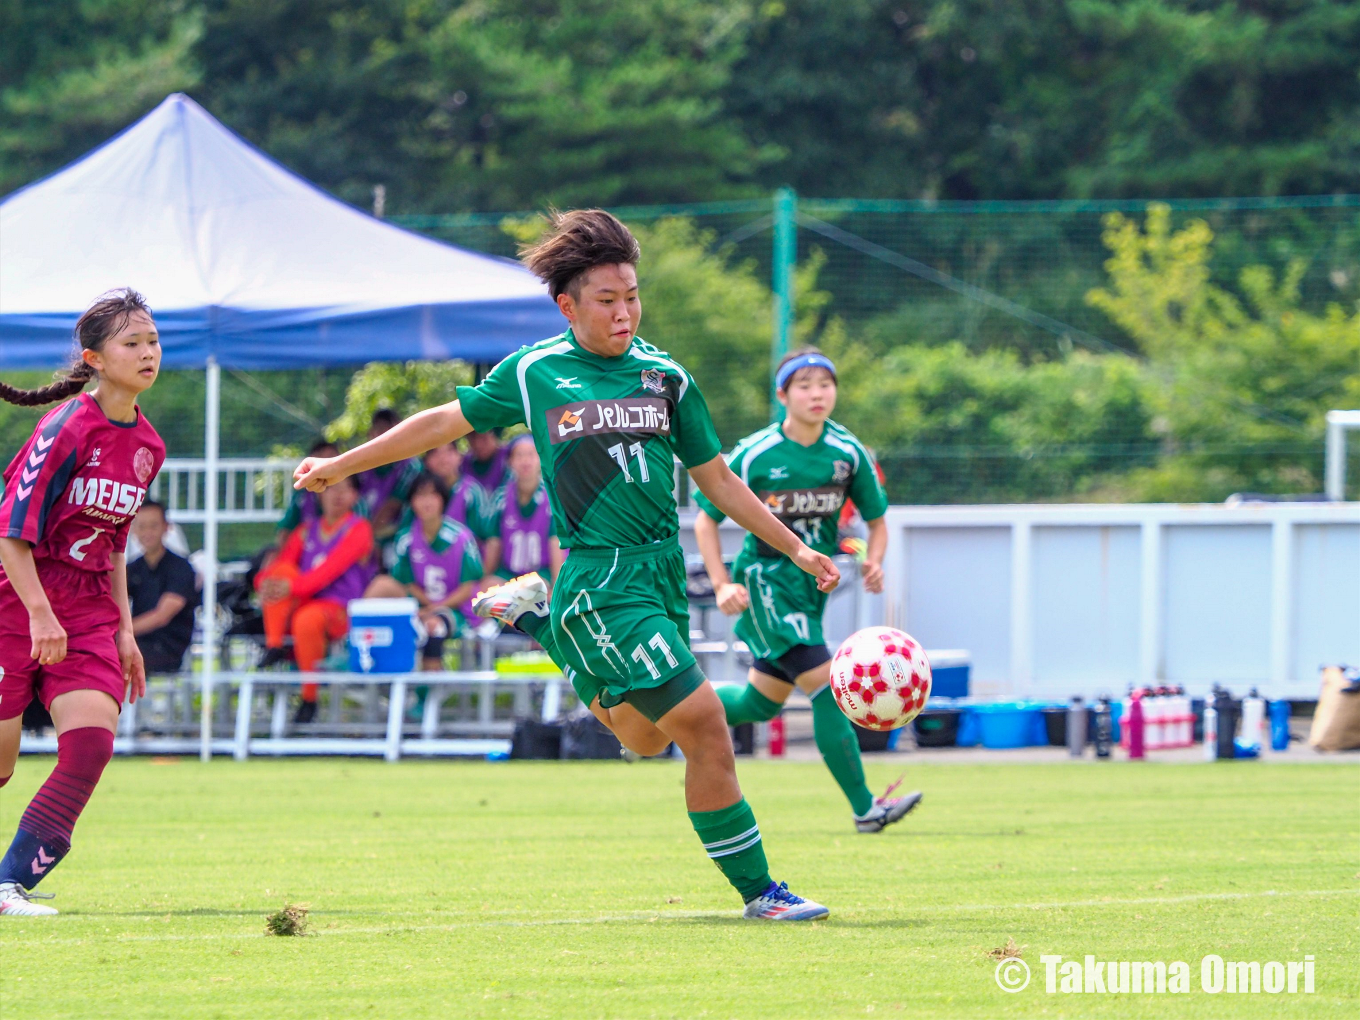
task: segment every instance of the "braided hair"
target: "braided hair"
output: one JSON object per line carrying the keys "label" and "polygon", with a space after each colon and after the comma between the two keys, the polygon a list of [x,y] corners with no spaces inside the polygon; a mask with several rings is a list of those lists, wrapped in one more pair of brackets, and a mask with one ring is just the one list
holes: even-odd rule
{"label": "braided hair", "polygon": [[[122,330],[131,316],[139,312],[151,317],[151,310],[141,294],[130,288],[121,288],[102,295],[79,317],[74,330],[74,337],[82,350],[100,351],[108,340]],[[12,404],[23,406],[38,406],[56,402],[79,393],[96,374],[95,370],[78,355],[68,368],[57,373],[54,382],[46,386],[30,390],[21,389],[0,381],[0,399]]]}

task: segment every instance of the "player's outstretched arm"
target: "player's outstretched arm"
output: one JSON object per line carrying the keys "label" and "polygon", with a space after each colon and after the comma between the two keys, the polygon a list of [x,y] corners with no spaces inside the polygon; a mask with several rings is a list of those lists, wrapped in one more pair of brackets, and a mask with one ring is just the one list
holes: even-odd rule
{"label": "player's outstretched arm", "polygon": [[735,475],[722,457],[718,457],[690,469],[690,473],[701,491],[715,506],[742,527],[773,548],[789,557],[801,569],[817,578],[818,589],[830,593],[840,580],[839,572],[829,557],[815,552],[808,547],[789,529],[773,516],[761,500]]}
{"label": "player's outstretched arm", "polygon": [[719,609],[726,615],[737,615],[749,606],[749,594],[744,586],[732,583],[722,559],[721,542],[717,522],[701,510],[696,516],[694,524],[695,539],[715,594]]}
{"label": "player's outstretched arm", "polygon": [[294,472],[294,488],[320,492],[343,478],[387,464],[418,456],[433,448],[463,437],[473,430],[462,413],[458,400],[420,412],[404,420],[374,439],[334,458],[306,458]]}

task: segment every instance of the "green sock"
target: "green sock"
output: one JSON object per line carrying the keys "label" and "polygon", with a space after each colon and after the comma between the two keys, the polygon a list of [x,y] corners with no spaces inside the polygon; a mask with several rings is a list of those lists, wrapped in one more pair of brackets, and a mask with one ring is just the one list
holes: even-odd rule
{"label": "green sock", "polygon": [[737,726],[750,723],[767,721],[774,718],[780,711],[781,705],[766,697],[752,685],[748,683],[744,688],[730,685],[719,687],[717,693],[725,708],[728,726]]}
{"label": "green sock", "polygon": [[865,815],[873,805],[874,797],[866,784],[858,742],[851,723],[836,705],[833,693],[828,684],[812,698],[813,725],[815,742],[829,770],[847,797],[856,815]]}
{"label": "green sock", "polygon": [[752,810],[744,798],[721,810],[702,812],[689,812],[689,818],[710,857],[747,903],[762,893],[771,881],[758,827]]}
{"label": "green sock", "polygon": [[550,616],[540,616],[533,612],[525,611],[514,624],[515,628],[521,631],[543,645],[543,637],[551,637]]}

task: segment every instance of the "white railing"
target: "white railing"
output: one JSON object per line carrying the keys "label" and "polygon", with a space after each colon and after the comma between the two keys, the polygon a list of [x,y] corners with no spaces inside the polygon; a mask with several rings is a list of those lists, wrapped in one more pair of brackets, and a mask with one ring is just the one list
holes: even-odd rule
{"label": "white railing", "polygon": [[[543,688],[541,715],[545,720],[558,718],[564,694],[564,680],[560,672],[543,675],[500,674],[490,670],[395,674],[246,672],[217,674],[214,680],[215,703],[207,724],[230,712],[230,736],[219,727],[205,734],[192,731],[195,727],[153,724],[154,735],[143,732],[145,705],[124,705],[114,745],[115,753],[194,754],[206,743],[211,754],[229,754],[241,761],[253,755],[373,755],[392,761],[408,756],[478,756],[508,752],[513,721],[493,718],[496,693],[514,692],[518,717],[529,714],[531,689]],[[333,699],[343,686],[387,688],[386,720],[375,727],[353,722],[338,724],[340,730],[377,731],[366,735],[327,735],[307,733],[314,726],[289,727],[285,718],[292,694],[306,681],[330,685]],[[169,696],[187,704],[207,696],[202,676],[156,677],[148,683],[150,699]],[[477,695],[477,719],[450,723],[441,719],[441,707],[452,694],[471,691]],[[409,697],[414,687],[427,688],[418,729],[406,721]],[[23,738],[23,753],[52,753],[57,750],[55,737]],[[266,698],[269,736],[258,735],[257,699]]]}
{"label": "white railing", "polygon": [[[218,461],[218,523],[275,522],[282,516],[291,496],[295,461],[257,458],[223,458]],[[205,519],[205,499],[206,465],[202,458],[169,458],[149,489],[149,496],[165,504],[168,516],[177,523],[203,523]]]}

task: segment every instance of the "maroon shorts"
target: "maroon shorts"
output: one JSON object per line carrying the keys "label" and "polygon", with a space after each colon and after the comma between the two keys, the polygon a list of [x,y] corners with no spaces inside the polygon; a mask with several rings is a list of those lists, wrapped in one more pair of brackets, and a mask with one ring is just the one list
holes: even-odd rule
{"label": "maroon shorts", "polygon": [[35,696],[48,708],[56,696],[74,690],[96,690],[105,692],[121,705],[127,690],[115,641],[120,613],[110,591],[110,575],[93,573],[48,561],[39,564],[39,576],[57,619],[67,633],[67,655],[59,664],[41,665],[29,655],[32,647],[27,610],[4,575],[0,575],[0,720],[18,717]]}

